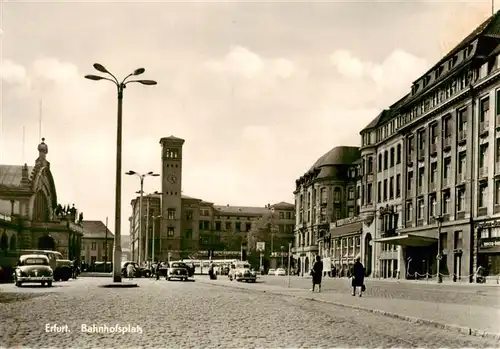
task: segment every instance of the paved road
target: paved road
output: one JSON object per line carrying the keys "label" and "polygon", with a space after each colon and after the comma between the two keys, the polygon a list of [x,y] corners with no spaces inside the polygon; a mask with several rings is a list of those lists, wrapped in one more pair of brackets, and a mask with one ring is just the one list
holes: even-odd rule
{"label": "paved road", "polygon": [[[366,296],[388,299],[403,299],[467,305],[477,305],[491,307],[500,308],[500,287],[487,285],[469,284],[460,285],[458,284],[438,284],[434,281],[407,282],[381,281],[374,279],[365,279],[366,288]],[[323,278],[323,291],[330,291],[352,293],[351,280],[346,278],[327,278]],[[259,279],[270,285],[286,286],[288,281],[288,277],[280,276],[261,276]],[[311,288],[311,278],[291,277],[291,287],[308,289]]]}
{"label": "paved road", "polygon": [[[160,347],[181,348],[242,347],[246,348],[265,347],[484,347],[498,347],[500,343],[491,339],[468,336],[345,308],[282,296],[218,287],[198,282],[173,282],[149,280],[136,280],[140,287],[133,289],[108,289],[96,287],[105,281],[101,278],[84,278],[59,284],[46,293],[42,288],[22,288],[21,293],[13,294],[17,289],[12,285],[0,285],[0,344],[9,347],[28,346],[32,348],[45,347]],[[81,331],[82,324],[112,327],[116,324],[130,329],[140,326],[143,333],[85,333]],[[46,324],[59,326],[63,329],[66,324],[70,332],[64,333],[46,333]],[[16,299],[20,294],[24,299]]]}

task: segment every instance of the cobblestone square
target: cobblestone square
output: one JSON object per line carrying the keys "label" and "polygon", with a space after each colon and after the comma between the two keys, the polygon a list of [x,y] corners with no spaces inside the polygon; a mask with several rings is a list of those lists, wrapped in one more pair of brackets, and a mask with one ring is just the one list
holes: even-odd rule
{"label": "cobblestone square", "polygon": [[[4,347],[56,348],[137,347],[204,348],[220,347],[229,348],[262,348],[291,347],[295,348],[360,347],[499,347],[499,342],[492,339],[467,336],[423,325],[411,323],[361,311],[291,297],[228,287],[219,287],[203,282],[198,276],[198,282],[168,282],[164,280],[141,279],[135,280],[141,287],[133,289],[105,289],[98,286],[111,280],[103,278],[82,278],[64,283],[56,283],[54,288],[26,287],[19,289],[12,285],[1,285],[0,290],[0,311],[2,315],[0,344]],[[82,330],[82,324],[88,329],[101,326],[126,328],[128,333],[87,333]]]}

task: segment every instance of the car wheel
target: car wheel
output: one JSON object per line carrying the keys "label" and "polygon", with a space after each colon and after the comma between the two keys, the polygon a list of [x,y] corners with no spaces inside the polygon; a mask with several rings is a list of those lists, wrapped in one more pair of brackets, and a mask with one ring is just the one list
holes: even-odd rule
{"label": "car wheel", "polygon": [[41,282],[41,286],[44,287],[45,286],[45,282]]}
{"label": "car wheel", "polygon": [[22,282],[21,282],[16,279],[15,282],[15,286],[17,287],[21,287],[22,286]]}
{"label": "car wheel", "polygon": [[48,287],[52,287],[52,281],[48,281],[47,284]]}
{"label": "car wheel", "polygon": [[167,282],[168,281],[170,281],[172,280],[168,277],[166,277]]}

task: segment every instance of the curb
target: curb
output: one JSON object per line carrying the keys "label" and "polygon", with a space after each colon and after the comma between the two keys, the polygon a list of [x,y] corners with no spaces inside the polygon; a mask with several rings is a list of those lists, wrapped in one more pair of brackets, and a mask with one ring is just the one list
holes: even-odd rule
{"label": "curb", "polygon": [[354,305],[347,304],[304,296],[289,294],[275,290],[265,290],[253,289],[231,286],[233,285],[218,284],[202,281],[203,283],[216,286],[243,290],[253,292],[268,293],[278,295],[289,296],[300,299],[319,302],[372,313],[398,319],[412,323],[428,325],[437,328],[439,328],[471,336],[482,337],[500,340],[500,333],[492,333],[490,332],[458,325],[441,323],[437,321],[403,315],[377,309],[370,308]]}

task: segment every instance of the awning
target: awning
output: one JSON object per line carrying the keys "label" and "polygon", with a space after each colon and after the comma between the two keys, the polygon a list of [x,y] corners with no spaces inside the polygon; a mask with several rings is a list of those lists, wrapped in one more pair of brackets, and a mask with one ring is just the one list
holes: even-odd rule
{"label": "awning", "polygon": [[412,246],[414,247],[427,246],[431,245],[437,242],[437,238],[425,236],[410,234],[404,234],[406,235],[401,235],[384,238],[373,240],[374,242],[405,246]]}
{"label": "awning", "polygon": [[339,237],[345,235],[354,234],[362,231],[363,226],[363,222],[359,222],[347,225],[330,229],[330,233],[329,231],[331,237]]}
{"label": "awning", "polygon": [[500,246],[492,246],[494,247],[486,248],[480,248],[478,252],[481,253],[500,253]]}

